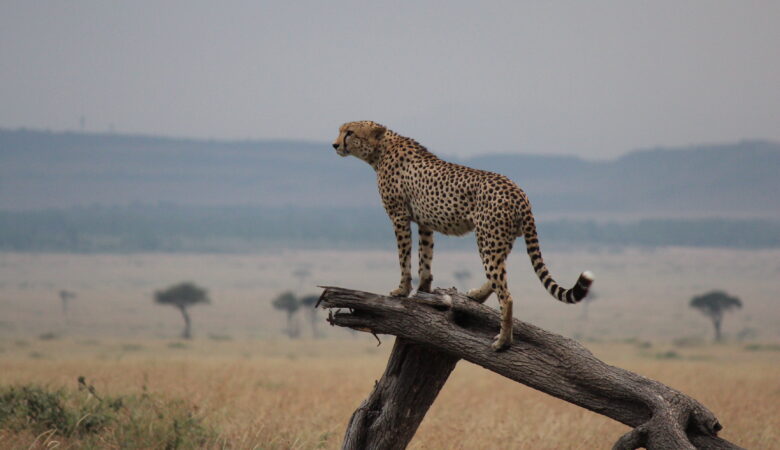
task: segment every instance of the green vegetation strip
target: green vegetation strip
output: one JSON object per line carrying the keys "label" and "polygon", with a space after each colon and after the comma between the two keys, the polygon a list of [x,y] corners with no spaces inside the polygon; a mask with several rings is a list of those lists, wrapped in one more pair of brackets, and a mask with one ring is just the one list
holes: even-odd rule
{"label": "green vegetation strip", "polygon": [[99,397],[94,388],[80,379],[79,392],[60,389],[53,390],[43,386],[27,385],[0,387],[0,428],[19,434],[27,432],[33,437],[48,432],[63,437],[83,448],[99,448],[107,446],[122,448],[161,448],[172,449],[202,447],[216,436],[215,432],[201,423],[200,419],[193,414],[193,408],[183,401],[162,399],[144,392],[140,395],[129,395],[113,397]]}

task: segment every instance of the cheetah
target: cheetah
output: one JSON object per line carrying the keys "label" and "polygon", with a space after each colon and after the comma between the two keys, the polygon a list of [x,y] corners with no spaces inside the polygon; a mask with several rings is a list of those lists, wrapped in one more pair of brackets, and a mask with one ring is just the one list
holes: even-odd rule
{"label": "cheetah", "polygon": [[482,304],[494,291],[498,298],[501,310],[500,333],[493,339],[492,348],[498,352],[512,345],[512,298],[508,288],[505,264],[517,237],[524,236],[528,254],[535,273],[546,289],[554,298],[566,303],[577,303],[585,297],[593,281],[593,275],[588,271],[582,272],[573,288],[565,289],[558,285],[550,275],[542,259],[534,218],[529,201],[523,190],[505,176],[491,172],[470,168],[441,160],[413,139],[402,136],[373,121],[356,121],[342,125],[332,146],[341,157],[354,156],[368,163],[375,171],[383,205],[392,223],[396,237],[401,276],[399,287],[391,292],[391,296],[407,297],[411,290],[411,222],[418,224],[419,244],[419,292],[430,292],[432,280],[433,232],[459,236],[474,231],[485,274],[487,279],[481,287],[468,291],[468,296]]}

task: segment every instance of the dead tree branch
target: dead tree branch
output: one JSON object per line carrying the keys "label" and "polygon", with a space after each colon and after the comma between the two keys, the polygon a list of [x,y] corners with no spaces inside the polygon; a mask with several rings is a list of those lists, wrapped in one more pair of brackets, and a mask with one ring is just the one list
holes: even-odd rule
{"label": "dead tree branch", "polygon": [[350,312],[337,312],[328,318],[331,324],[379,334],[390,334],[398,337],[385,372],[372,393],[355,412],[350,421],[343,445],[344,449],[404,449],[459,359],[463,359],[553,396],[611,418],[632,427],[631,431],[617,440],[614,449],[631,449],[643,447],[650,449],[736,449],[741,448],[716,436],[721,427],[715,415],[694,399],[663,384],[626,370],[605,364],[577,342],[514,319],[514,345],[507,351],[495,353],[490,345],[499,327],[499,313],[453,290],[438,290],[433,294],[418,293],[415,297],[402,299],[335,287],[326,287],[320,300],[324,309],[343,308]]}

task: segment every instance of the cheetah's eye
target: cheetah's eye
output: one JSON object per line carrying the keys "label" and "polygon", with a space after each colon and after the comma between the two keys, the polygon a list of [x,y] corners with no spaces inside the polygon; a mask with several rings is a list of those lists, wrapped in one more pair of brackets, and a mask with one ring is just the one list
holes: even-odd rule
{"label": "cheetah's eye", "polygon": [[354,132],[351,130],[349,130],[345,132],[345,137],[347,137],[351,136]]}

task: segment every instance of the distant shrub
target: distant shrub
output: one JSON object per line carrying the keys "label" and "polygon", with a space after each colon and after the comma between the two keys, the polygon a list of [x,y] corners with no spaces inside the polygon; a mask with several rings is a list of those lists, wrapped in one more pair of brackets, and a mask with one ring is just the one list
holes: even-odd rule
{"label": "distant shrub", "polygon": [[168,347],[172,349],[188,349],[189,347],[186,343],[180,342],[172,342],[168,344]]}
{"label": "distant shrub", "polygon": [[143,350],[145,348],[141,345],[132,343],[126,343],[121,345],[121,350],[124,351],[128,352],[139,351]]}
{"label": "distant shrub", "polygon": [[674,339],[672,342],[674,346],[679,347],[697,347],[705,345],[705,340],[699,337],[692,337],[685,337]]}
{"label": "distant shrub", "polygon": [[694,361],[710,361],[714,359],[714,357],[710,355],[691,355],[686,357],[687,360]]}
{"label": "distant shrub", "polygon": [[742,348],[748,351],[780,351],[780,344],[759,344],[753,343],[755,344],[749,344]]}
{"label": "distant shrub", "polygon": [[210,334],[209,333],[208,338],[214,341],[231,341],[232,339],[233,338],[229,335],[217,334]]}
{"label": "distant shrub", "polygon": [[59,339],[59,335],[53,332],[49,332],[41,334],[37,337],[41,340],[54,340]]}
{"label": "distant shrub", "polygon": [[682,359],[681,355],[676,352],[672,350],[664,352],[658,353],[654,355],[656,359],[666,360],[675,359]]}

